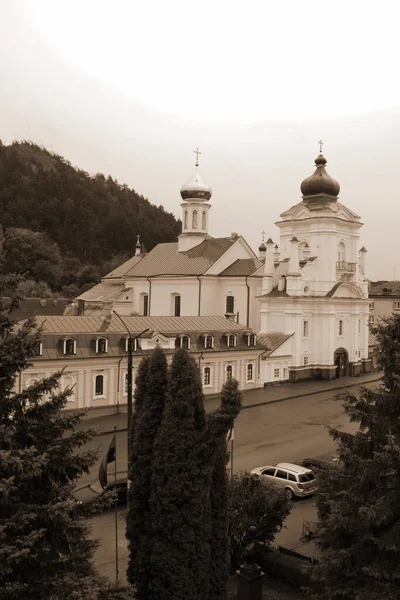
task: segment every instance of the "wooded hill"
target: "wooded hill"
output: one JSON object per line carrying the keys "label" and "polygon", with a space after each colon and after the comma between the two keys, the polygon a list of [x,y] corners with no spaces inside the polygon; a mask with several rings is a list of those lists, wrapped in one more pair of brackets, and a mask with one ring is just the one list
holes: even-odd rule
{"label": "wooded hill", "polygon": [[[157,207],[129,187],[101,174],[92,176],[80,169],[74,168],[66,159],[39,146],[25,141],[4,145],[0,140],[0,221],[5,235],[4,246],[7,250],[6,271],[23,272],[29,278],[47,283],[53,291],[60,291],[66,286],[85,287],[134,254],[137,233],[146,249],[150,250],[159,242],[175,241],[180,231],[180,224],[171,213],[167,213],[162,206]],[[40,261],[40,247],[44,250],[44,261],[53,263],[52,269],[48,269],[42,264],[42,277],[30,260]],[[22,256],[21,243],[25,244],[25,251]],[[33,239],[35,250],[30,252]]]}

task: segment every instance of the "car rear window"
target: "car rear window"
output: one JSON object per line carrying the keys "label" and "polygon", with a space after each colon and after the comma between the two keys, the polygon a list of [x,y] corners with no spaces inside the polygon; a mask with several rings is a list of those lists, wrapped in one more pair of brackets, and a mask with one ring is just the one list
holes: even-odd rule
{"label": "car rear window", "polygon": [[311,481],[315,479],[315,477],[313,473],[311,472],[303,474],[301,474],[299,476],[299,481],[303,483]]}

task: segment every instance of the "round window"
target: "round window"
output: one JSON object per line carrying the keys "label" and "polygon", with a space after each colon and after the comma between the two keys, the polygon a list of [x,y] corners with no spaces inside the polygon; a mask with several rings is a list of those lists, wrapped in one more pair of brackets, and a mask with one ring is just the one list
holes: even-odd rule
{"label": "round window", "polygon": [[310,290],[310,288],[307,284],[304,288],[304,292],[305,294],[309,294]]}

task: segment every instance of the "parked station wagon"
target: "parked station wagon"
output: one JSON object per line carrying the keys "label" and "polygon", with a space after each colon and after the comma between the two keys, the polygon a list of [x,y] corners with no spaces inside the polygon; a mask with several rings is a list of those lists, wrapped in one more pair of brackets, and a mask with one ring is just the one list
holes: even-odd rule
{"label": "parked station wagon", "polygon": [[263,481],[267,481],[277,486],[285,489],[288,496],[291,500],[294,496],[299,497],[305,497],[312,494],[317,490],[315,476],[312,470],[295,464],[283,462],[273,465],[269,465],[252,469],[251,474],[255,475]]}

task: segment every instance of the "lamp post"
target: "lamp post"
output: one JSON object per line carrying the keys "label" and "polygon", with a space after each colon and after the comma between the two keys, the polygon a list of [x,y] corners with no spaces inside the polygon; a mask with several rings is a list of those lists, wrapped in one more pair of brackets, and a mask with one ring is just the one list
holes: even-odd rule
{"label": "lamp post", "polygon": [[131,427],[133,407],[133,359],[134,343],[138,338],[149,330],[149,328],[147,328],[135,336],[133,336],[121,316],[114,310],[113,312],[120,320],[128,334],[128,354],[127,377],[127,474],[128,496],[129,499],[129,491],[131,482],[130,477],[129,465],[131,445]]}

